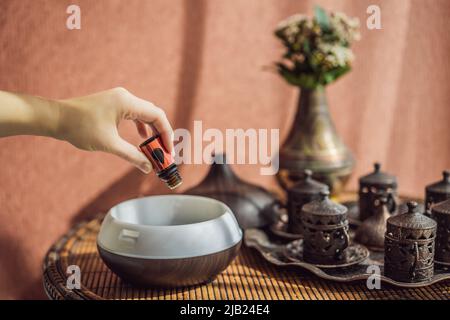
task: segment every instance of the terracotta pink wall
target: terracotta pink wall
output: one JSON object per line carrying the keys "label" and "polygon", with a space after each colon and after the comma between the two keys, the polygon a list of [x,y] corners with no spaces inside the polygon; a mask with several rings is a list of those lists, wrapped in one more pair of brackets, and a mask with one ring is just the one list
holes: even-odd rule
{"label": "terracotta pink wall", "polygon": [[[282,50],[271,32],[279,20],[298,11],[311,13],[314,1],[278,0],[194,0],[188,1],[140,0],[118,1],[2,0],[0,4],[0,89],[60,98],[86,94],[120,85],[165,108],[175,127],[192,127],[192,120],[203,120],[203,127],[228,128],[279,128],[284,139],[293,116],[297,92],[276,75],[262,69],[277,59]],[[316,1],[330,9],[341,10],[362,20],[362,40],[355,45],[356,60],[353,72],[328,88],[329,102],[338,130],[359,161],[348,188],[356,189],[356,178],[369,170],[372,162],[378,160],[399,177],[401,193],[422,196],[424,185],[439,178],[441,169],[450,168],[450,93],[448,85],[450,78],[450,34],[450,2],[444,0],[336,1]],[[0,141],[0,298],[29,298],[44,297],[41,284],[41,261],[48,247],[77,220],[107,209],[119,201],[142,194],[167,192],[153,176],[147,177],[119,159],[106,154],[78,151],[67,143],[39,137],[12,137]],[[65,28],[66,7],[73,3],[80,5],[82,12],[82,30],[70,31]],[[365,27],[366,9],[369,4],[379,4],[382,11],[382,30],[369,31]],[[259,176],[257,167],[235,166],[237,173],[251,181],[275,188],[273,178]],[[205,172],[206,167],[196,165],[182,167],[185,183],[181,191],[198,182]],[[140,142],[131,124],[122,127],[123,134],[134,143]]]}

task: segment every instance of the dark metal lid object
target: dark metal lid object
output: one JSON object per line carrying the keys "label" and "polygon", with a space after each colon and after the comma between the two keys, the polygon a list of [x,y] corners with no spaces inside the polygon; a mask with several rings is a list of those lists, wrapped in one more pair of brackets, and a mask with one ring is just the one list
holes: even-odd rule
{"label": "dark metal lid object", "polygon": [[408,212],[402,214],[390,217],[387,221],[387,233],[392,232],[395,237],[396,234],[398,238],[405,238],[408,234],[402,231],[406,229],[413,231],[420,230],[431,230],[436,228],[436,222],[418,211],[418,204],[415,202],[407,202]]}
{"label": "dark metal lid object", "polygon": [[385,172],[381,171],[381,167],[380,163],[375,163],[373,172],[367,175],[360,178],[359,181],[360,187],[366,186],[371,187],[371,186],[397,189],[397,181],[396,177]]}
{"label": "dark metal lid object", "polygon": [[426,202],[425,200],[427,210],[431,209],[431,204],[441,202],[450,199],[450,170],[446,170],[442,172],[443,179],[439,181],[426,186],[425,190],[426,196],[425,194]]}
{"label": "dark metal lid object", "polygon": [[443,179],[439,181],[426,186],[426,190],[430,192],[437,193],[446,193],[444,194],[450,193],[450,172],[449,170],[445,170],[442,174],[443,175]]}
{"label": "dark metal lid object", "polygon": [[346,219],[347,208],[344,206],[333,201],[329,199],[329,191],[320,191],[320,199],[316,200],[304,205],[302,211],[304,215],[324,217],[322,216],[340,216]]}
{"label": "dark metal lid object", "polygon": [[223,202],[229,206],[235,215],[241,228],[255,228],[267,226],[275,221],[277,216],[277,206],[279,202],[276,195],[259,186],[244,181],[237,176],[226,162],[226,158],[224,154],[218,154],[213,156],[214,160],[206,177],[196,186],[187,190],[184,194],[207,196]]}
{"label": "dark metal lid object", "polygon": [[322,191],[325,190],[329,190],[328,186],[327,185],[315,180],[312,178],[313,174],[312,170],[306,169],[304,172],[303,179],[302,179],[296,183],[290,188],[288,189],[288,193],[297,194],[295,195],[314,194],[318,194]]}

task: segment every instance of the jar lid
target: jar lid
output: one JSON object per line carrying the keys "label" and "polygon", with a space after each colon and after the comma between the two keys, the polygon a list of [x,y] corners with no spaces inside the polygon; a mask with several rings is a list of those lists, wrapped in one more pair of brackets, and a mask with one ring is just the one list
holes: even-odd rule
{"label": "jar lid", "polygon": [[436,228],[436,222],[432,219],[419,212],[417,202],[411,201],[407,203],[408,211],[402,214],[390,217],[387,221],[387,227],[395,227],[401,229],[413,229],[418,230]]}
{"label": "jar lid", "polygon": [[443,178],[442,180],[429,185],[425,188],[427,193],[429,193],[450,194],[450,172],[449,170],[445,170],[442,174],[443,174]]}
{"label": "jar lid", "polygon": [[333,201],[329,199],[330,192],[327,190],[323,190],[319,192],[320,198],[312,201],[306,204],[302,208],[302,213],[308,214],[314,216],[332,216],[345,215],[347,212],[347,208],[344,206]]}
{"label": "jar lid", "polygon": [[433,206],[431,210],[432,210],[432,213],[445,214],[446,214],[450,215],[450,200],[446,200]]}
{"label": "jar lid", "polygon": [[313,172],[310,170],[306,169],[303,173],[304,173],[302,179],[294,184],[288,191],[289,193],[302,194],[317,194],[324,190],[329,190],[328,186],[312,178]]}
{"label": "jar lid", "polygon": [[385,186],[395,188],[397,187],[397,180],[395,176],[381,171],[381,166],[378,162],[374,164],[374,172],[360,178],[359,181],[360,185],[372,185]]}

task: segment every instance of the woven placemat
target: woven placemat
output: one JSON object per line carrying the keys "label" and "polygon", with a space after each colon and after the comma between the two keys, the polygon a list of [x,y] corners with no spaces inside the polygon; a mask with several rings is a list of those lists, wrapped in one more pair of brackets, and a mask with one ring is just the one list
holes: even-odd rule
{"label": "woven placemat", "polygon": [[[129,299],[191,300],[210,299],[233,300],[249,299],[288,300],[315,300],[319,299],[348,300],[373,299],[443,299],[448,300],[450,296],[450,282],[445,282],[418,289],[402,289],[384,286],[379,290],[370,290],[366,287],[365,282],[347,283],[339,283],[322,280],[303,270],[288,268],[278,268],[263,260],[256,251],[243,246],[238,256],[228,268],[209,284],[177,289],[136,289],[125,283],[107,268],[99,257],[96,246],[96,237],[100,227],[101,218],[77,225],[52,246],[45,258],[43,274],[44,287],[50,299]],[[67,278],[70,274],[66,273],[69,265],[76,265],[80,267],[81,273],[81,289],[67,290]]]}

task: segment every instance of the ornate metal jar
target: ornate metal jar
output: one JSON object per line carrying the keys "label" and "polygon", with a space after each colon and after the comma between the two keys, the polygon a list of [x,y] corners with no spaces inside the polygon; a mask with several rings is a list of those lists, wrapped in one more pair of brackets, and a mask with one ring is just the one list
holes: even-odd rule
{"label": "ornate metal jar", "polygon": [[450,199],[440,203],[433,206],[431,210],[432,214],[432,217],[437,223],[436,243],[435,262],[449,266],[450,266]]}
{"label": "ornate metal jar", "polygon": [[392,214],[395,210],[395,201],[397,197],[397,181],[396,177],[387,173],[381,171],[381,165],[378,163],[374,163],[374,172],[360,178],[359,181],[359,211],[360,219],[363,221],[374,214],[376,209],[374,203],[378,194],[383,193],[390,199],[387,205],[388,209]]}
{"label": "ornate metal jar", "polygon": [[443,179],[435,183],[426,186],[425,191],[425,198],[426,210],[429,211],[432,205],[446,200],[450,198],[450,171],[446,169],[443,173]]}
{"label": "ornate metal jar", "polygon": [[320,198],[320,191],[328,191],[328,186],[313,179],[311,170],[304,170],[304,174],[303,179],[299,181],[290,188],[289,188],[287,193],[288,197],[287,205],[289,220],[288,228],[290,232],[298,234],[302,232],[301,227],[301,223],[300,218],[301,212],[303,205],[312,201]]}
{"label": "ornate metal jar", "polygon": [[408,202],[408,211],[402,214],[390,217],[387,221],[387,228],[385,238],[385,263],[384,268],[385,274],[395,280],[405,282],[416,282],[427,281],[433,277],[436,227],[436,222],[418,211],[418,204],[415,202]]}
{"label": "ornate metal jar", "polygon": [[302,207],[301,218],[302,230],[304,237],[304,258],[306,262],[321,264],[334,264],[345,260],[345,250],[348,246],[349,242],[347,212],[347,207],[334,202],[329,199],[329,191],[321,191],[319,199],[306,204]]}

